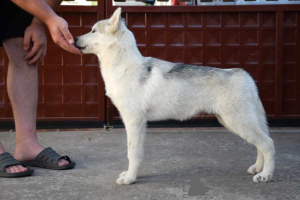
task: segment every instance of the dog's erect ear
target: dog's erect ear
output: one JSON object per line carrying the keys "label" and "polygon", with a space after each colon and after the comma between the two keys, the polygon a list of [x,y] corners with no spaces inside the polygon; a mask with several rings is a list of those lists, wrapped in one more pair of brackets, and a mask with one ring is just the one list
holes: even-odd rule
{"label": "dog's erect ear", "polygon": [[120,7],[114,12],[114,13],[110,19],[109,20],[105,28],[106,31],[110,33],[113,33],[117,31],[118,30],[121,18],[121,13],[122,11]]}

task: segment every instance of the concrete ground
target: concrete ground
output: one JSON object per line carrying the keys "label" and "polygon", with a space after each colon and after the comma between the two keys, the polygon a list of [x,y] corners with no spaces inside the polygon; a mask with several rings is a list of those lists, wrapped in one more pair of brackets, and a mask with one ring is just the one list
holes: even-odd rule
{"label": "concrete ground", "polygon": [[[47,200],[98,200],[102,199],[109,200],[125,200],[129,199],[138,200],[154,200],[199,199],[238,200],[243,199],[269,200],[300,199],[300,129],[284,128],[271,129],[271,137],[275,140],[276,156],[276,168],[274,178],[271,183],[252,183],[252,175],[247,174],[246,169],[256,161],[256,149],[248,144],[238,137],[229,133],[223,128],[201,128],[191,129],[148,129],[146,141],[145,156],[137,182],[133,185],[127,186],[121,186],[114,183],[120,172],[127,170],[126,141],[125,129],[116,129],[109,131],[98,130],[66,131],[39,131],[39,140],[43,145],[52,147],[61,154],[68,154],[77,164],[75,169],[67,171],[54,171],[36,168],[33,176],[25,178],[11,179],[0,178],[0,200]],[[0,138],[7,150],[13,152],[15,143],[14,132],[0,132]]]}

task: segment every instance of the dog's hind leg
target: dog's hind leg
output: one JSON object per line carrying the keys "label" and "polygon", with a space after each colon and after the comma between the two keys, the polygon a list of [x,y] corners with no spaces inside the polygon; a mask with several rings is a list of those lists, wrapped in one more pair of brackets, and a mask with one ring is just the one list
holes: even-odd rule
{"label": "dog's hind leg", "polygon": [[256,163],[249,167],[247,171],[248,173],[253,175],[258,173],[262,172],[264,163],[264,160],[262,152],[258,149],[257,150],[257,158]]}
{"label": "dog's hind leg", "polygon": [[262,181],[266,182],[270,180],[273,176],[274,168],[275,163],[274,162],[275,150],[273,140],[262,130],[267,130],[267,127],[260,127],[264,125],[256,120],[263,117],[254,115],[254,113],[250,114],[249,112],[243,112],[247,114],[244,114],[233,112],[226,112],[228,113],[218,114],[224,124],[224,126],[232,132],[238,135],[249,143],[257,147],[258,153],[256,163],[249,168],[247,172],[261,172],[254,176],[253,181],[256,182]]}
{"label": "dog's hind leg", "polygon": [[228,129],[226,126],[225,122],[223,120],[220,115],[216,114],[216,116],[220,124],[224,126],[224,127]]}
{"label": "dog's hind leg", "polygon": [[[274,160],[275,154],[275,149],[273,140],[269,137],[268,133],[264,133],[261,129],[257,129],[255,132],[258,137],[256,138],[254,146],[255,144],[256,148],[257,146],[258,152],[261,152],[261,154],[258,153],[258,157],[256,162],[255,164],[256,170],[258,173],[261,169],[261,165],[263,165],[262,170],[262,171],[254,176],[253,179],[254,182],[259,182],[261,181],[266,182],[271,180],[272,179],[275,167],[275,158]],[[261,159],[259,158],[262,157]]]}
{"label": "dog's hind leg", "polygon": [[[247,171],[248,173],[253,175],[258,173],[262,172],[264,163],[264,160],[262,152],[258,149],[257,150],[257,158],[256,163],[249,167],[249,169]],[[230,129],[223,120],[220,115],[216,115],[217,119],[218,119],[219,123],[229,130],[229,131],[234,132],[234,131]]]}
{"label": "dog's hind leg", "polygon": [[138,117],[137,115],[133,115],[127,116],[122,115],[125,124],[127,135],[127,136],[128,158],[129,162],[128,170],[121,173],[116,181],[117,184],[129,185],[135,182],[137,177],[138,171],[143,158],[144,150],[144,142],[146,131],[146,121],[147,120],[142,117]]}

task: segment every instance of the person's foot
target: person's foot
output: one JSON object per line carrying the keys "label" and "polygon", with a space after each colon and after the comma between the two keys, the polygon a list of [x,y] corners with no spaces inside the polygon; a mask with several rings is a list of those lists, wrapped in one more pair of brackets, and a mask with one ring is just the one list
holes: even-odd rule
{"label": "person's foot", "polygon": [[[29,171],[27,170],[29,169],[21,165],[12,165],[14,166],[6,167],[5,170],[7,173],[16,173]],[[4,153],[6,152],[2,149],[0,149],[0,154]]]}
{"label": "person's foot", "polygon": [[[37,155],[42,151],[46,149],[37,143],[33,143],[35,144],[27,145],[17,145],[14,156],[17,161],[23,162],[27,161],[34,160]],[[23,166],[18,165],[16,166],[7,167],[6,170],[9,173],[23,172],[21,171],[23,170],[27,171],[28,169],[23,167]],[[64,166],[69,164],[69,162],[68,161],[64,159],[60,159],[58,162],[58,166]]]}

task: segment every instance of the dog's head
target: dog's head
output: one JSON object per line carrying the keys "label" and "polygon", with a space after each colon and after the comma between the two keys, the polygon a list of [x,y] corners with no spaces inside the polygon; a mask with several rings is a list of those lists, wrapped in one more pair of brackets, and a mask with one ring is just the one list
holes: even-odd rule
{"label": "dog's head", "polygon": [[102,20],[96,23],[92,28],[91,32],[88,33],[84,35],[80,36],[75,39],[75,46],[80,49],[83,54],[94,54],[98,55],[99,54],[116,41],[116,39],[120,38],[125,31],[128,31],[124,21],[121,18],[121,8],[118,8],[114,13],[110,19]]}

